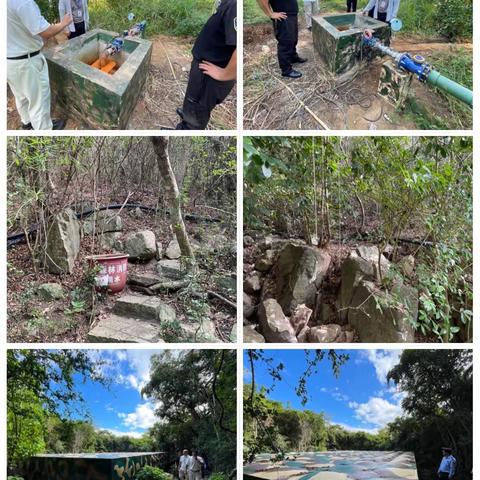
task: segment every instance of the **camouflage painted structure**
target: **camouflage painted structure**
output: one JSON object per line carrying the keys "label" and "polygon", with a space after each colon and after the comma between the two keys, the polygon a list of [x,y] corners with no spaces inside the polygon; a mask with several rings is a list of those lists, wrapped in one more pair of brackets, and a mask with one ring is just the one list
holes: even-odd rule
{"label": "camouflage painted structure", "polygon": [[54,101],[69,115],[93,129],[125,129],[130,116],[134,109],[146,81],[152,52],[151,41],[130,37],[125,38],[123,50],[114,57],[120,68],[111,75],[90,66],[100,55],[110,41],[119,34],[95,28],[85,34],[49,49],[44,52],[48,62],[51,88]]}
{"label": "camouflage painted structure", "polygon": [[271,462],[275,455],[269,454],[257,455],[253,462],[244,466],[244,480],[287,480],[291,478],[298,480],[371,480],[375,479],[390,480],[418,480],[415,457],[412,452],[390,451],[326,451],[324,452],[292,452],[287,454],[287,459],[280,462]]}
{"label": "camouflage painted structure", "polygon": [[158,466],[162,453],[158,452],[138,453],[102,453],[80,454],[52,454],[38,455],[31,458],[28,465],[25,480],[134,480],[142,467],[146,465]]}
{"label": "camouflage painted structure", "polygon": [[[346,73],[354,67],[363,54],[367,56],[367,51],[362,52],[362,39],[364,30],[369,29],[373,31],[375,36],[381,40],[384,44],[389,45],[391,35],[391,31],[388,24],[360,14],[348,13],[322,16],[318,15],[313,16],[312,21],[312,30],[314,47],[331,72],[338,75]],[[375,54],[369,51],[369,57]]]}
{"label": "camouflage painted structure", "polygon": [[413,75],[411,73],[400,70],[395,66],[393,61],[387,60],[382,66],[378,87],[378,93],[396,108],[403,108],[410,92]]}

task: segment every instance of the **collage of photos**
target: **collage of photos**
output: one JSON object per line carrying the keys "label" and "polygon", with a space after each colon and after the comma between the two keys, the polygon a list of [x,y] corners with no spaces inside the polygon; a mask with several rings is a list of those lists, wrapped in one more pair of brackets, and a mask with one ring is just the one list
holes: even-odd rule
{"label": "collage of photos", "polygon": [[101,0],[8,0],[1,15],[6,37],[4,120],[1,126],[3,221],[5,241],[2,304],[4,327],[0,345],[3,421],[1,462],[6,480],[449,480],[480,480],[478,446],[480,389],[473,380],[478,336],[475,320],[478,211],[474,85],[480,75],[476,41],[480,12],[471,0]]}

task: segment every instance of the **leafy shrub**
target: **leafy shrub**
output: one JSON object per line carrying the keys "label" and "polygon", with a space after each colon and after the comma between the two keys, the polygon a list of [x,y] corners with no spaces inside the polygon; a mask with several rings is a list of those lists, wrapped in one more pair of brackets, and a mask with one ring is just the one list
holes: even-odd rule
{"label": "leafy shrub", "polygon": [[159,468],[150,466],[144,466],[140,471],[137,476],[137,480],[170,480],[171,476]]}
{"label": "leafy shrub", "polygon": [[8,475],[7,480],[24,480],[23,477],[15,476],[9,476]]}
{"label": "leafy shrub", "polygon": [[211,476],[210,474],[209,480],[227,480],[228,478],[228,476],[226,474],[219,472],[215,473],[214,472]]}
{"label": "leafy shrub", "polygon": [[437,0],[434,2],[436,7],[434,21],[439,33],[450,39],[455,39],[461,37],[471,37],[473,29],[473,4],[472,0]]}

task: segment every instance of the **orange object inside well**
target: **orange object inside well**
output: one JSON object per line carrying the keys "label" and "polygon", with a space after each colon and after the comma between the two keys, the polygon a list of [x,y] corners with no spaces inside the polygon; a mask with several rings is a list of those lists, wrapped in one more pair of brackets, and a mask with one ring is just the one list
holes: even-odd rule
{"label": "orange object inside well", "polygon": [[92,67],[100,70],[108,74],[113,74],[114,72],[117,68],[117,64],[115,61],[111,60],[106,61],[106,62],[102,67],[102,60],[103,59],[99,58],[91,64]]}

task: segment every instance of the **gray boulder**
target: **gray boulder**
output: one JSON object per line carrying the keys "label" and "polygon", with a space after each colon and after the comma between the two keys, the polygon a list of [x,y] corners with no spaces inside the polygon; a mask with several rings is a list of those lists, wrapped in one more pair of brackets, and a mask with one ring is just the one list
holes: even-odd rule
{"label": "gray boulder", "polygon": [[360,343],[389,343],[414,342],[414,329],[412,325],[417,321],[418,311],[418,293],[416,289],[407,285],[397,284],[393,287],[391,293],[379,290],[373,282],[361,281],[355,291],[348,313],[348,324],[357,331]]}
{"label": "gray boulder", "polygon": [[342,332],[341,327],[336,324],[329,324],[327,325],[323,325],[310,328],[308,335],[308,341],[312,343],[332,343],[337,341]]}
{"label": "gray boulder", "polygon": [[129,254],[131,260],[138,261],[146,261],[155,258],[157,250],[155,235],[152,231],[146,230],[128,234],[125,240],[124,248],[126,253]]}
{"label": "gray boulder", "polygon": [[330,264],[331,258],[329,254],[317,248],[313,247],[288,243],[280,252],[275,266],[276,278],[276,290],[275,297],[281,306],[286,315],[290,315],[297,305],[304,304],[310,308],[314,307],[316,293],[320,286],[326,274]]}
{"label": "gray boulder", "polygon": [[121,217],[114,211],[110,210],[102,210],[91,215],[84,220],[83,225],[83,232],[87,235],[92,235],[94,232],[95,227],[95,233],[118,232],[122,231],[123,225]]}
{"label": "gray boulder", "polygon": [[379,257],[382,277],[387,274],[391,265],[389,261],[383,254],[379,256],[379,251],[378,247],[371,245],[364,245],[357,247],[356,251],[361,258],[372,264],[374,271],[375,278],[379,279],[380,277],[378,269]]}
{"label": "gray boulder", "polygon": [[304,305],[298,305],[295,309],[290,318],[290,322],[297,336],[305,326],[307,326],[313,311],[309,308]]}
{"label": "gray boulder", "polygon": [[260,330],[268,342],[295,343],[297,342],[295,331],[290,323],[289,319],[284,314],[281,307],[275,299],[267,299],[260,304],[258,313]]}
{"label": "gray boulder", "polygon": [[47,240],[45,264],[49,272],[54,274],[73,273],[74,264],[80,249],[80,224],[76,217],[75,213],[70,209],[66,209],[55,216],[47,228]]}
{"label": "gray boulder", "polygon": [[258,271],[254,271],[245,276],[244,283],[243,282],[244,291],[249,294],[254,294],[260,291],[261,289],[262,284],[261,279],[261,275]]}
{"label": "gray boulder", "polygon": [[100,246],[104,249],[113,249],[119,251],[123,250],[123,242],[121,241],[122,233],[120,232],[107,232],[99,235]]}
{"label": "gray boulder", "polygon": [[47,301],[52,301],[62,299],[65,297],[65,292],[63,288],[60,284],[54,283],[45,283],[40,285],[37,289],[36,293],[38,297],[42,300]]}
{"label": "gray boulder", "polygon": [[274,263],[275,257],[275,251],[270,249],[265,252],[263,256],[256,261],[255,265],[255,269],[260,272],[264,273],[269,271],[272,267]]}
{"label": "gray boulder", "polygon": [[181,250],[178,241],[174,238],[169,243],[165,252],[166,257],[170,259],[179,259],[181,256]]}
{"label": "gray boulder", "polygon": [[167,259],[161,260],[157,263],[157,272],[161,274],[163,277],[174,280],[179,280],[185,277],[186,273],[185,269],[182,266],[180,260],[172,260]]}
{"label": "gray boulder", "polygon": [[372,263],[359,256],[356,252],[351,252],[349,256],[342,264],[341,269],[341,285],[338,300],[339,314],[342,321],[346,321],[348,316],[348,308],[350,305],[356,288],[363,279],[374,280],[375,271]]}
{"label": "gray boulder", "polygon": [[265,343],[266,341],[263,335],[262,335],[256,331],[253,325],[248,325],[243,327],[243,339],[244,343]]}
{"label": "gray boulder", "polygon": [[397,265],[399,269],[405,276],[409,277],[413,275],[415,268],[415,257],[412,255],[408,255],[402,258],[401,258]]}
{"label": "gray boulder", "polygon": [[243,293],[243,316],[246,318],[250,318],[253,314],[255,310],[255,307],[252,300],[250,296],[245,293]]}

